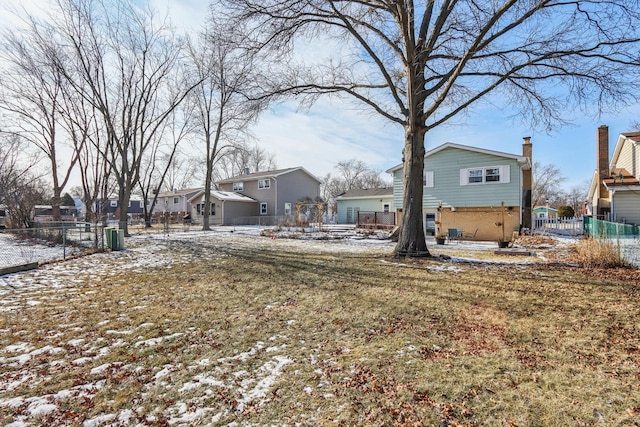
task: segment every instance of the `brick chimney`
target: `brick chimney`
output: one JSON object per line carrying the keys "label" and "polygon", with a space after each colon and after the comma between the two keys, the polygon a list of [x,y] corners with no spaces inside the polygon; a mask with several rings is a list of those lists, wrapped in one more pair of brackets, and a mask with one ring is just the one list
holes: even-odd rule
{"label": "brick chimney", "polygon": [[602,125],[597,128],[597,166],[598,192],[597,190],[598,205],[596,211],[596,215],[604,215],[604,204],[601,204],[600,199],[609,199],[609,193],[603,182],[604,179],[609,177],[610,172],[609,169],[609,141],[608,126]]}
{"label": "brick chimney", "polygon": [[523,138],[522,151],[522,155],[528,158],[531,164],[531,169],[521,171],[523,175],[522,194],[522,210],[523,208],[522,227],[532,229],[532,183],[533,168],[531,136],[527,136]]}

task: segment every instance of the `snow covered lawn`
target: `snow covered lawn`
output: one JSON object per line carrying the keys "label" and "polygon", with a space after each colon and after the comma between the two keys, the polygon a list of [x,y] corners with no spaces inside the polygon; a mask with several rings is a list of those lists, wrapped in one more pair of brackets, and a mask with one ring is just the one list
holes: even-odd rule
{"label": "snow covered lawn", "polygon": [[[606,425],[635,421],[640,414],[640,391],[634,378],[639,368],[627,349],[640,346],[639,334],[629,324],[639,310],[617,284],[597,288],[585,285],[585,277],[574,271],[567,275],[535,267],[546,262],[542,256],[507,258],[501,264],[449,263],[433,260],[396,260],[389,257],[394,243],[374,238],[315,240],[260,237],[257,229],[236,230],[232,232],[160,234],[141,234],[127,239],[127,251],[96,254],[0,278],[0,424],[5,426],[48,425],[116,426],[139,425],[380,425],[422,423],[527,425],[534,410],[545,414],[553,425],[578,420],[587,424],[604,419]],[[496,246],[463,243],[433,250],[455,256],[457,250],[484,261]],[[596,337],[610,324],[624,333],[605,343],[609,357],[601,360],[602,348],[579,345]],[[572,305],[567,312],[556,304],[570,299]],[[595,326],[584,322],[583,312]]]}

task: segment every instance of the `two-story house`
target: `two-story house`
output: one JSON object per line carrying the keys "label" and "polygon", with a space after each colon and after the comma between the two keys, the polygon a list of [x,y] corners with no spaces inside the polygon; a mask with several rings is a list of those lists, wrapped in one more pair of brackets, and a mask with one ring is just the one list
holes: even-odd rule
{"label": "two-story house", "polygon": [[275,217],[282,216],[295,216],[295,203],[306,198],[314,199],[320,196],[320,180],[301,166],[291,168],[252,173],[247,173],[217,182],[218,187],[220,191],[236,192],[258,201],[254,215]]}
{"label": "two-story house", "polygon": [[592,179],[588,197],[588,213],[597,218],[621,223],[640,224],[640,132],[620,133],[610,160],[609,159],[609,138],[608,127],[603,125],[598,128],[596,137],[597,147],[597,167]]}
{"label": "two-story house", "polygon": [[[144,200],[138,195],[131,194],[127,209],[129,218],[138,218],[142,216],[144,211]],[[110,222],[115,222],[118,218],[121,206],[118,196],[109,196],[105,207],[106,209],[107,220]],[[103,203],[102,199],[98,199],[95,204],[95,212],[101,212]]]}
{"label": "two-story house", "polygon": [[157,196],[154,211],[155,214],[169,213],[174,215],[183,216],[189,214],[191,211],[190,199],[199,192],[202,191],[202,188],[190,188],[188,189],[175,190],[160,192]]}
{"label": "two-story house", "polygon": [[[510,241],[514,232],[523,227],[531,227],[532,146],[530,138],[526,137],[522,146],[523,154],[519,155],[452,143],[446,143],[426,152],[425,159],[423,186],[423,222],[426,231],[432,223],[436,225],[435,235],[439,238],[447,237],[450,230],[459,230],[464,233],[464,237],[477,240]],[[400,223],[403,204],[403,165],[400,164],[386,171],[393,176],[394,198],[394,206],[397,210]]]}

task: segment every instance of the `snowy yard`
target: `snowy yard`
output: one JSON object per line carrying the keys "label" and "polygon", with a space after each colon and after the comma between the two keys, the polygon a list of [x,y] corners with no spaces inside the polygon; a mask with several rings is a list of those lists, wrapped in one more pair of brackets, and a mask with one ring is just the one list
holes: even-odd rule
{"label": "snowy yard", "polygon": [[[3,316],[0,346],[0,424],[13,427],[39,425],[125,426],[130,425],[339,425],[384,425],[404,411],[403,419],[469,421],[467,413],[481,411],[484,422],[527,421],[502,407],[494,416],[461,400],[447,402],[444,391],[439,394],[435,382],[444,384],[471,355],[500,354],[505,343],[496,341],[495,331],[506,326],[505,319],[493,312],[486,319],[475,301],[463,318],[485,335],[481,342],[469,341],[469,332],[448,332],[458,321],[450,312],[459,293],[437,281],[460,280],[463,287],[491,271],[468,263],[409,263],[388,258],[394,244],[387,240],[361,237],[342,240],[310,240],[261,237],[257,228],[211,233],[142,234],[128,238],[126,251],[95,254],[0,278],[0,310]],[[494,375],[490,370],[515,371],[524,369],[501,357],[483,360],[477,379],[513,405],[523,405],[504,374]],[[495,243],[461,243],[432,248],[435,254],[462,255],[458,260],[494,260]],[[508,267],[498,267],[498,282],[518,274],[531,280],[546,273],[530,273],[526,266],[546,262],[544,248],[538,256],[497,259]],[[629,389],[608,377],[605,386],[632,392],[619,406],[599,409],[610,422],[625,420],[626,409],[639,407],[637,387]],[[563,398],[547,409],[562,413]],[[572,417],[592,416],[592,406]],[[505,296],[520,284],[505,284]],[[481,291],[477,283],[474,292],[489,295],[497,290]],[[551,400],[545,391],[534,399]],[[432,302],[433,294],[450,302]],[[404,410],[393,408],[408,401]],[[618,372],[638,367],[633,363]],[[475,381],[464,376],[459,382]],[[570,399],[575,390],[566,390]]]}
{"label": "snowy yard", "polygon": [[[79,421],[80,414],[66,410],[70,401],[92,401],[113,384],[115,378],[137,377],[142,398],[138,406],[111,413],[100,413],[82,420],[83,426],[136,424],[144,412],[144,395],[151,393],[181,396],[175,403],[144,417],[145,423],[187,424],[205,419],[210,423],[241,413],[248,407],[269,400],[270,389],[286,366],[292,362],[286,351],[289,338],[282,334],[262,337],[248,346],[240,346],[237,351],[215,357],[191,358],[189,364],[169,360],[152,368],[140,363],[136,354],[151,354],[154,349],[176,345],[184,346],[187,353],[193,349],[187,344],[204,335],[215,335],[216,331],[193,327],[176,332],[162,321],[128,324],[129,328],[119,328],[133,313],[140,314],[151,308],[146,304],[130,306],[131,301],[118,301],[119,305],[129,307],[115,315],[107,312],[93,323],[73,321],[67,322],[69,301],[83,301],[84,308],[99,307],[99,298],[94,299],[116,274],[133,279],[150,271],[161,272],[193,262],[193,249],[204,242],[208,255],[196,249],[196,258],[220,257],[216,249],[233,246],[241,250],[255,250],[258,246],[272,247],[276,245],[287,251],[310,250],[310,241],[260,238],[258,229],[247,228],[239,231],[208,234],[202,232],[144,235],[127,239],[129,249],[121,252],[102,253],[42,267],[37,270],[0,277],[0,311],[6,316],[24,316],[25,322],[31,322],[29,312],[40,305],[57,314],[37,330],[37,340],[24,340],[33,333],[9,327],[1,331],[12,342],[0,349],[0,406],[7,415],[0,422],[6,426],[41,425],[63,425]],[[345,242],[315,242],[316,250],[325,250],[329,244],[336,253],[383,254],[393,248],[388,241],[358,239]],[[61,256],[58,249],[40,245],[28,247],[12,244],[28,263],[36,257],[54,259]],[[233,403],[227,410],[207,403],[220,397],[220,393],[233,395]],[[2,397],[24,388],[43,390],[38,395]],[[55,384],[53,378],[72,370],[76,379]],[[173,241],[191,249],[182,253],[166,246]],[[5,235],[5,248],[11,243]]]}

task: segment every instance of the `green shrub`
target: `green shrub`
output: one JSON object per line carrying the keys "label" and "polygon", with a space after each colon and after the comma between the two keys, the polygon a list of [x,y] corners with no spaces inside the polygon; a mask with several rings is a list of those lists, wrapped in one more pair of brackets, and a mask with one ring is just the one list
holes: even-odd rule
{"label": "green shrub", "polygon": [[572,218],[575,216],[575,212],[573,208],[570,206],[566,205],[562,205],[558,207],[558,216],[561,218]]}

